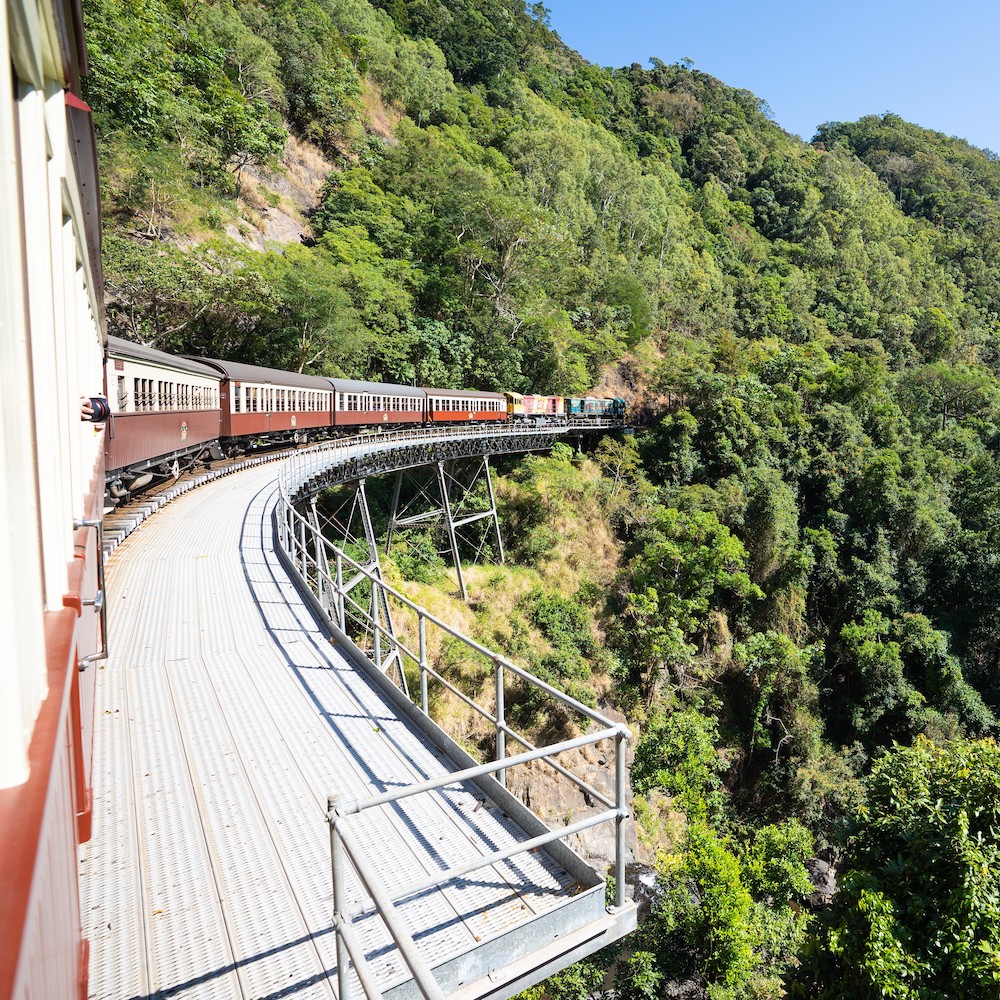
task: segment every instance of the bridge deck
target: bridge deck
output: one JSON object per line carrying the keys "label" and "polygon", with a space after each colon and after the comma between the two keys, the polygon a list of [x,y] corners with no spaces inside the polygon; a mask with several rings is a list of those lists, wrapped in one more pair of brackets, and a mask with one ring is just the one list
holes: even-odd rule
{"label": "bridge deck", "polygon": [[[96,715],[94,837],[81,851],[83,932],[90,942],[90,995],[102,998],[170,997],[327,997],[337,994],[326,801],[331,791],[357,798],[447,772],[455,766],[418,728],[396,716],[374,687],[314,622],[271,547],[276,465],[265,465],[229,476],[175,500],[113,553],[107,564],[112,657],[99,674]],[[470,875],[403,903],[401,910],[430,966],[567,906],[584,887],[546,852],[539,851]],[[455,785],[355,817],[364,838],[375,845],[382,876],[391,887],[528,837],[476,785]],[[410,980],[378,916],[370,913],[355,923],[382,989]]]}

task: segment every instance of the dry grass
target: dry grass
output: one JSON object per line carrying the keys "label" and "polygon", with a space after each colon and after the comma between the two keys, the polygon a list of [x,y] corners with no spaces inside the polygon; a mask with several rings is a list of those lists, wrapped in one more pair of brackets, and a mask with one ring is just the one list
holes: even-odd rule
{"label": "dry grass", "polygon": [[380,87],[368,80],[364,80],[361,98],[368,131],[388,142],[394,141],[395,130],[404,116],[401,110],[385,102]]}

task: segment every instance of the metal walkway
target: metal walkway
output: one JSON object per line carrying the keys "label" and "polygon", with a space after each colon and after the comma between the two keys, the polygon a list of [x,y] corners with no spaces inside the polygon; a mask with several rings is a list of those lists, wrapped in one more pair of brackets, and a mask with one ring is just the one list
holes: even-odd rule
{"label": "metal walkway", "polygon": [[[315,620],[272,549],[276,465],[262,465],[219,480],[175,500],[112,554],[107,567],[112,656],[99,674],[96,713],[94,836],[81,850],[82,920],[90,946],[90,995],[97,998],[184,997],[331,997],[337,993],[335,936],[331,924],[331,887],[327,797],[332,791],[359,798],[454,771],[458,768],[418,726],[398,715],[379,690]],[[537,968],[561,953],[548,943],[566,933],[562,954],[570,954],[574,939],[595,938],[603,909],[603,887],[586,866],[539,849],[414,896],[398,908],[429,966],[446,970],[445,991],[485,997],[481,966],[490,956],[463,968],[463,956],[508,936],[518,958],[546,945]],[[357,831],[377,846],[381,879],[403,883],[529,838],[504,808],[484,796],[480,785],[467,782],[359,815]],[[370,911],[354,924],[384,995],[414,996],[413,983],[379,916]]]}

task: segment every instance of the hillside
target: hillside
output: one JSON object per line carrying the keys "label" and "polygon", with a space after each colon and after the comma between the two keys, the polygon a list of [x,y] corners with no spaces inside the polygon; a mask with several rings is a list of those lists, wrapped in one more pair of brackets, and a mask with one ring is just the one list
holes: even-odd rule
{"label": "hillside", "polygon": [[[396,381],[566,393],[613,385],[629,393],[641,432],[582,459],[558,452],[511,470],[501,488],[515,567],[482,572],[476,586],[506,591],[502,620],[480,607],[479,631],[553,681],[622,709],[640,733],[632,776],[642,839],[657,870],[659,901],[617,970],[619,997],[674,996],[991,996],[1000,948],[996,847],[998,682],[1000,313],[1000,167],[995,156],[888,115],[820,126],[811,145],[781,131],[762,100],[686,65],[592,67],[562,44],[543,7],[510,0],[275,0],[84,0],[92,65],[88,88],[102,149],[108,315],[112,332],[173,350],[324,373]],[[841,866],[841,891],[833,908],[813,916],[805,905],[818,858]],[[593,966],[545,987],[553,998],[581,997],[605,975]],[[405,553],[395,553],[400,568],[421,575]]]}

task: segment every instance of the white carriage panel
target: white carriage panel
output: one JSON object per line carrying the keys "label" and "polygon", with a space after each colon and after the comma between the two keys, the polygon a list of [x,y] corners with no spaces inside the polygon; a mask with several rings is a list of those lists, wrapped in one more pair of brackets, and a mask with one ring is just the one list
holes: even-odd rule
{"label": "white carriage panel", "polygon": [[[0,521],[6,529],[0,533],[0,566],[11,568],[0,575],[0,630],[5,637],[8,654],[0,659],[0,754],[0,788],[16,785],[27,779],[27,745],[31,727],[46,690],[41,574],[38,546],[38,510],[35,483],[35,443],[32,438],[30,352],[24,288],[24,254],[18,170],[13,156],[0,158],[0,245],[5,266],[0,269]],[[0,149],[16,150],[19,121],[15,120],[12,74],[0,72]],[[6,59],[9,48],[6,17],[0,17],[0,54]]]}
{"label": "white carriage panel", "polygon": [[[69,335],[64,341],[64,359],[66,376],[65,399],[66,416],[62,424],[66,438],[66,496],[70,521],[84,517],[84,502],[93,472],[97,444],[101,439],[104,425],[81,420],[79,414],[80,398],[103,394],[103,382],[100,365],[86,369],[84,363],[90,338],[89,310],[81,309],[84,286],[83,272],[78,259],[75,226],[68,218],[62,229],[62,269],[64,300],[64,320]],[[95,330],[93,334],[95,344],[97,335]]]}
{"label": "white carriage panel", "polygon": [[54,494],[50,497],[43,495],[43,518],[51,524],[45,555],[45,585],[47,608],[59,607],[67,585],[67,568],[74,555],[72,529],[75,505],[72,493],[73,471],[72,451],[80,418],[80,401],[84,386],[75,385],[77,371],[72,356],[79,333],[72,326],[75,319],[70,310],[68,285],[76,269],[73,227],[64,207],[63,192],[68,157],[65,101],[62,89],[51,82],[47,87],[44,108],[44,127],[49,152],[47,194],[48,251],[51,273],[51,311],[55,380],[49,386],[42,404],[47,419],[54,424],[51,434],[55,444],[53,478]]}
{"label": "white carriage panel", "polygon": [[[214,376],[176,369],[171,369],[148,361],[129,358],[110,358],[108,368],[108,383],[109,403],[113,413],[151,412],[166,409],[212,410],[218,408],[218,380]],[[158,388],[160,382],[173,383],[174,406],[161,406]],[[179,404],[181,386],[188,386],[190,404],[183,406]],[[148,405],[136,408],[136,392],[146,394]],[[194,402],[194,389],[198,389],[198,403]],[[151,386],[148,392],[141,387],[144,383]],[[118,389],[124,389],[124,398]]]}
{"label": "white carriage panel", "polygon": [[[93,392],[85,388],[83,396],[103,394],[105,390],[101,374],[104,368],[102,338],[98,321],[93,311],[88,285],[89,269],[78,263],[74,271],[74,320],[82,335],[72,339],[75,347],[74,369],[75,373],[74,384],[85,387],[94,386]],[[81,458],[78,476],[72,487],[75,518],[84,516],[83,504],[103,449],[106,424],[95,424],[84,421],[71,421],[78,435],[78,444],[76,448]],[[79,244],[76,240],[75,247],[79,253]]]}
{"label": "white carriage panel", "polygon": [[65,585],[66,573],[65,553],[71,550],[72,526],[68,517],[64,519],[60,460],[64,452],[59,422],[60,400],[60,377],[54,304],[55,293],[53,275],[50,176],[47,168],[49,154],[45,123],[44,93],[30,88],[19,101],[27,279],[33,390],[33,411],[37,437],[36,445],[39,458],[36,469],[42,548],[43,583],[46,607],[57,606]]}
{"label": "white carriage panel", "polygon": [[240,384],[241,402],[242,409],[235,412],[250,413],[266,413],[271,412],[268,407],[268,394],[272,387],[271,383],[242,380]]}

